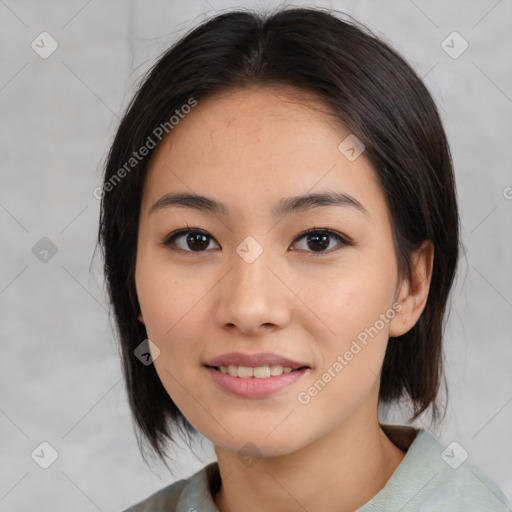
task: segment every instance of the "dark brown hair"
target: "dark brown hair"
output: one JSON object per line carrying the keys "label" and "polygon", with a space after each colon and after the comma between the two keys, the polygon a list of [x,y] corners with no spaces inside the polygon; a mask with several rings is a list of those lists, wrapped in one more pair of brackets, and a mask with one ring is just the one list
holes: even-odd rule
{"label": "dark brown hair", "polygon": [[165,52],[145,75],[119,126],[106,161],[102,194],[98,240],[102,249],[106,282],[116,324],[128,396],[140,449],[144,458],[140,433],[165,464],[165,442],[174,440],[173,428],[189,435],[195,431],[166,392],[152,364],[145,366],[133,353],[147,336],[145,326],[137,319],[140,311],[134,280],[139,215],[144,182],[152,149],[142,159],[130,160],[147,142],[157,127],[165,125],[173,114],[193,98],[198,102],[217,91],[250,86],[287,86],[314,94],[336,118],[364,143],[366,157],[373,167],[386,198],[391,217],[399,275],[411,278],[411,252],[427,239],[433,242],[435,251],[429,297],[420,318],[409,332],[388,342],[380,379],[380,404],[390,404],[404,397],[409,398],[414,410],[411,422],[430,407],[434,421],[440,419],[437,398],[443,372],[442,341],[446,305],[456,271],[459,252],[459,217],[450,151],[437,108],[425,85],[403,58],[384,41],[358,22],[342,20],[337,11],[305,8],[284,8],[265,15],[241,10],[220,14],[196,27]]}

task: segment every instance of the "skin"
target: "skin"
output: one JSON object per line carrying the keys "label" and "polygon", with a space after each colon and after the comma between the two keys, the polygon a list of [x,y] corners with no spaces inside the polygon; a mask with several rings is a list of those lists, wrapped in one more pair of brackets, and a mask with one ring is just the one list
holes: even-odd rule
{"label": "skin", "polygon": [[[382,488],[406,455],[383,434],[378,417],[379,376],[389,336],[399,336],[412,328],[423,310],[428,296],[434,246],[428,241],[413,256],[413,282],[399,281],[388,208],[374,172],[363,154],[351,162],[337,148],[350,132],[324,113],[325,109],[316,99],[286,88],[251,88],[221,93],[201,101],[172,131],[152,157],[143,192],[135,278],[141,313],[150,340],[161,350],[153,363],[166,390],[190,423],[214,444],[222,480],[221,490],[213,499],[221,512],[244,510],[350,512],[366,503]],[[234,397],[221,390],[202,365],[206,360],[235,350],[248,353],[273,352],[307,364],[312,368],[297,382],[268,397],[259,399]],[[278,221],[271,216],[271,209],[281,198],[326,190],[348,193],[365,206],[368,216],[352,208],[331,206],[289,215]],[[351,345],[356,336],[390,309],[396,313],[356,356],[307,404],[298,403],[297,395],[314,384]],[[195,192],[222,201],[232,212],[228,217],[181,207],[170,208],[147,214],[152,204],[167,192]],[[176,241],[176,250],[159,244],[172,232],[188,226],[206,231],[212,237],[198,250],[187,244],[187,234]],[[312,227],[333,229],[354,243],[345,247],[332,237],[321,254],[318,242],[296,237]],[[253,263],[247,263],[235,250],[248,235],[254,238],[264,251]],[[257,447],[258,457],[254,465],[245,465],[236,454],[248,441]]]}

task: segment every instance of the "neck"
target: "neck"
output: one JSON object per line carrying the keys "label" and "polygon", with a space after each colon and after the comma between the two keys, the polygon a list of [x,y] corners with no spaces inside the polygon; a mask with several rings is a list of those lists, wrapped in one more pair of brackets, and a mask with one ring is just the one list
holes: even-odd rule
{"label": "neck", "polygon": [[362,506],[381,490],[406,455],[389,440],[380,427],[377,411],[369,417],[352,417],[334,431],[298,451],[281,456],[261,458],[251,467],[244,466],[233,452],[215,446],[222,484],[214,499],[219,512],[256,511],[317,512],[351,512]]}

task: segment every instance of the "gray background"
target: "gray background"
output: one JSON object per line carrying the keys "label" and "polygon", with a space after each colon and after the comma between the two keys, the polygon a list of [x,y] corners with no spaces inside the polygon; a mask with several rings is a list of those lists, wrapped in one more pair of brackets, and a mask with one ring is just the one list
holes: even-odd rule
{"label": "gray background", "polygon": [[[174,475],[156,463],[149,469],[140,457],[132,427],[114,336],[108,319],[99,252],[93,260],[99,205],[92,192],[100,183],[102,163],[118,122],[140,76],[168,45],[190,28],[218,11],[237,6],[277,6],[276,2],[232,2],[224,0],[164,1],[30,1],[0,0],[0,144],[1,166],[0,209],[0,324],[1,346],[0,369],[0,511],[120,511],[176,479],[186,477],[214,459],[213,447],[207,440],[177,452],[178,467]],[[493,479],[512,501],[512,343],[512,229],[511,121],[512,107],[512,2],[508,0],[462,1],[362,0],[294,3],[338,8],[364,23],[399,50],[423,78],[439,105],[453,152],[463,228],[462,237],[468,253],[462,257],[446,331],[446,352],[450,402],[444,427],[435,433],[446,446],[455,439],[469,452],[469,462]],[[448,55],[440,44],[455,30],[470,44],[458,59]],[[46,30],[60,46],[44,60],[30,46]],[[42,469],[30,456],[35,449],[42,461],[50,452],[37,447],[46,440],[59,454],[49,469]],[[40,262],[32,248],[46,236],[58,251]],[[389,421],[402,421],[401,415],[393,411]]]}

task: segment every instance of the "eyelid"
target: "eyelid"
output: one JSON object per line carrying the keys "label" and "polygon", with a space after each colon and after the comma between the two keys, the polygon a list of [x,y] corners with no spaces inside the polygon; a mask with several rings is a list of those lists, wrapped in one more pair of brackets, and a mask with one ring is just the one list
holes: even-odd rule
{"label": "eyelid", "polygon": [[[310,234],[325,233],[329,235],[332,238],[336,239],[341,246],[350,246],[355,245],[350,238],[344,235],[333,229],[317,227],[313,227],[300,233],[294,240],[294,244],[300,239]],[[315,253],[314,251],[304,251],[315,255],[330,254],[337,251],[339,249],[331,250],[329,251],[319,252]]]}
{"label": "eyelid", "polygon": [[[336,239],[341,247],[354,245],[353,241],[348,237],[335,230],[328,228],[322,228],[314,227],[304,231],[297,235],[293,242],[294,245],[299,240],[310,234],[327,233],[332,238]],[[204,230],[200,228],[191,227],[187,226],[186,228],[179,229],[167,235],[160,245],[166,247],[173,245],[174,241],[184,234],[195,233],[201,234],[214,241],[218,244],[214,237]],[[312,251],[298,251],[301,252],[305,252],[317,256],[330,254],[339,250],[339,248],[333,250],[316,252]],[[178,248],[171,249],[182,253],[193,255],[196,254],[204,254],[210,251],[189,251]]]}
{"label": "eyelid", "polygon": [[[179,229],[167,235],[164,239],[160,244],[161,246],[166,247],[173,245],[174,241],[181,236],[186,234],[193,233],[198,233],[203,235],[212,240],[216,240],[208,232],[200,228],[196,228],[187,226],[186,228]],[[193,254],[200,254],[208,251],[184,251],[178,248],[174,249],[175,250],[184,253],[182,252]]]}

